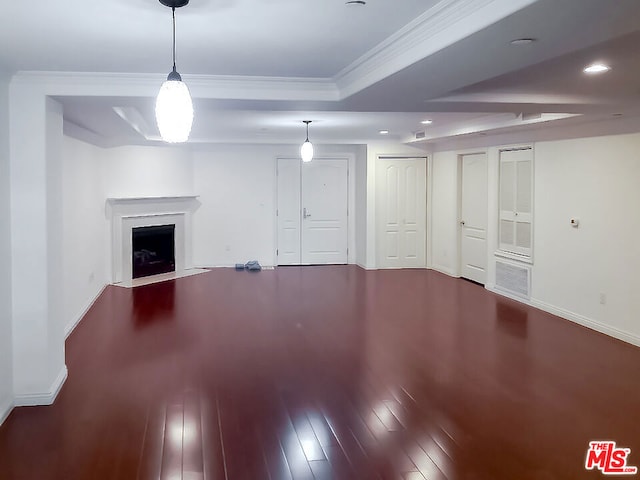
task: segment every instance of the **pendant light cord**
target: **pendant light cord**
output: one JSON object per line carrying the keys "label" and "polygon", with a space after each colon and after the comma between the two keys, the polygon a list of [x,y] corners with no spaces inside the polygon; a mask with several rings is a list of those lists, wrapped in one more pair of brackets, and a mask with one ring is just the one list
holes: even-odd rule
{"label": "pendant light cord", "polygon": [[176,22],[175,11],[175,7],[172,7],[173,25],[173,70],[175,73],[176,69]]}

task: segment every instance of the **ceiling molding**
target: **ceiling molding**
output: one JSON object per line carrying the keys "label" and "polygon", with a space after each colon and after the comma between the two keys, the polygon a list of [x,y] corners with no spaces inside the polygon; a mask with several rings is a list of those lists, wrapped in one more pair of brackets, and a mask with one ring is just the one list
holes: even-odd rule
{"label": "ceiling molding", "polygon": [[340,93],[334,81],[330,79],[318,78],[246,76],[182,75],[195,98],[239,99],[256,100],[282,100],[305,101],[340,101]]}
{"label": "ceiling molding", "polygon": [[533,4],[536,0],[443,0],[438,3],[345,68],[333,78],[343,99],[348,97],[453,44],[519,10]]}
{"label": "ceiling molding", "polygon": [[[186,75],[182,77],[189,87],[193,98],[220,99],[322,101],[338,101],[341,95],[332,79],[313,78],[238,76]],[[48,95],[74,96],[154,97],[167,75],[156,74],[103,73],[22,71],[13,76],[12,83],[37,86]]]}

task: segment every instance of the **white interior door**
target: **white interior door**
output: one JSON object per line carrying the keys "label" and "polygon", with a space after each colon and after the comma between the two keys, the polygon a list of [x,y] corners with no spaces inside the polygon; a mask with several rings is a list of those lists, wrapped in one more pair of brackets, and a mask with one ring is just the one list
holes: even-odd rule
{"label": "white interior door", "polygon": [[302,164],[300,159],[278,158],[277,187],[278,191],[277,206],[277,265],[320,264],[348,264],[348,159],[316,159],[309,163]]}
{"label": "white interior door", "polygon": [[460,222],[461,228],[461,276],[482,284],[486,284],[487,248],[488,188],[487,157],[485,153],[463,155],[461,161],[462,165],[461,216]]}
{"label": "white interior door", "polygon": [[279,158],[277,166],[277,222],[278,248],[277,253],[278,265],[299,265],[301,261],[301,165],[300,159],[289,159]]}
{"label": "white interior door", "polygon": [[379,159],[376,168],[376,204],[378,232],[377,239],[377,262],[379,268],[426,268],[426,158],[393,159]]}
{"label": "white interior door", "polygon": [[302,264],[346,264],[348,260],[348,159],[318,159],[302,165]]}

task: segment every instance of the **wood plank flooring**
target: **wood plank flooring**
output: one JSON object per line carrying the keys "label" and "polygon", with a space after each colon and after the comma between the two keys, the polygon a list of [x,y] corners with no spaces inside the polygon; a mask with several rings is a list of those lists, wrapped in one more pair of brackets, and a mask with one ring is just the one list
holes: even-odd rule
{"label": "wood plank flooring", "polygon": [[282,268],[255,274],[223,269],[188,278],[131,289],[108,287],[66,343],[69,377],[53,407],[17,408],[0,429],[0,479],[12,479],[315,480],[381,479],[408,480],[557,480],[602,478],[601,473],[583,468],[589,440],[612,440],[632,450],[628,465],[640,465],[640,349],[495,295],[474,284],[429,271],[365,271],[353,266]]}

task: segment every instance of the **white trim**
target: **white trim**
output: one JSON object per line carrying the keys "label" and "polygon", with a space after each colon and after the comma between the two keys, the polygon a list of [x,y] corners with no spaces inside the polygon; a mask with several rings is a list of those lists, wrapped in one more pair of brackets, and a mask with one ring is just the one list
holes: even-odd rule
{"label": "white trim", "polygon": [[99,290],[95,296],[89,300],[85,306],[80,312],[72,321],[68,322],[65,328],[65,339],[67,339],[87,313],[93,305],[102,294],[108,284],[104,284]]}
{"label": "white trim", "polygon": [[426,258],[425,256],[427,270],[432,268],[433,256],[432,248],[433,238],[432,232],[433,226],[433,155],[429,154],[428,153],[426,163],[426,222]]}
{"label": "white trim", "polygon": [[497,294],[525,304],[561,318],[606,335],[630,344],[640,347],[640,336],[611,326],[571,311],[534,299],[528,300],[525,298],[510,294],[500,289],[495,288],[493,285],[486,285],[485,288],[490,291]]}
{"label": "white trim", "polygon": [[359,262],[356,262],[355,265],[364,270],[369,271],[374,271],[379,269],[376,267],[367,267],[366,265]]}
{"label": "white trim", "polygon": [[0,426],[5,422],[11,413],[14,407],[14,402],[9,397],[3,405],[0,405]]}
{"label": "white trim", "polygon": [[544,311],[566,319],[590,329],[617,339],[634,345],[640,347],[640,336],[619,329],[576,313],[560,308],[538,300],[532,299],[530,303],[531,305]]}
{"label": "white trim", "polygon": [[336,74],[334,80],[339,89],[341,98],[346,98],[403,69],[461,40],[534,3],[537,0],[442,0]]}
{"label": "white trim", "polygon": [[431,269],[447,275],[454,278],[460,278],[460,275],[453,271],[451,268],[438,265],[435,264],[431,266]]}
{"label": "white trim", "polygon": [[511,260],[517,262],[532,265],[534,264],[532,256],[526,256],[511,252],[498,249],[494,251],[494,256],[499,258]]}
{"label": "white trim", "polygon": [[29,406],[35,406],[52,405],[59,393],[67,377],[68,373],[66,365],[64,365],[58,376],[51,386],[48,392],[32,394],[17,395],[14,400],[14,404],[16,407]]}
{"label": "white trim", "polygon": [[[333,80],[328,78],[278,77],[254,76],[198,75],[182,75],[194,98],[274,100],[340,101],[340,94]],[[42,86],[46,95],[84,96],[139,96],[146,97],[157,90],[167,74],[114,73],[102,72],[59,72],[21,71],[14,76],[13,83]]]}

